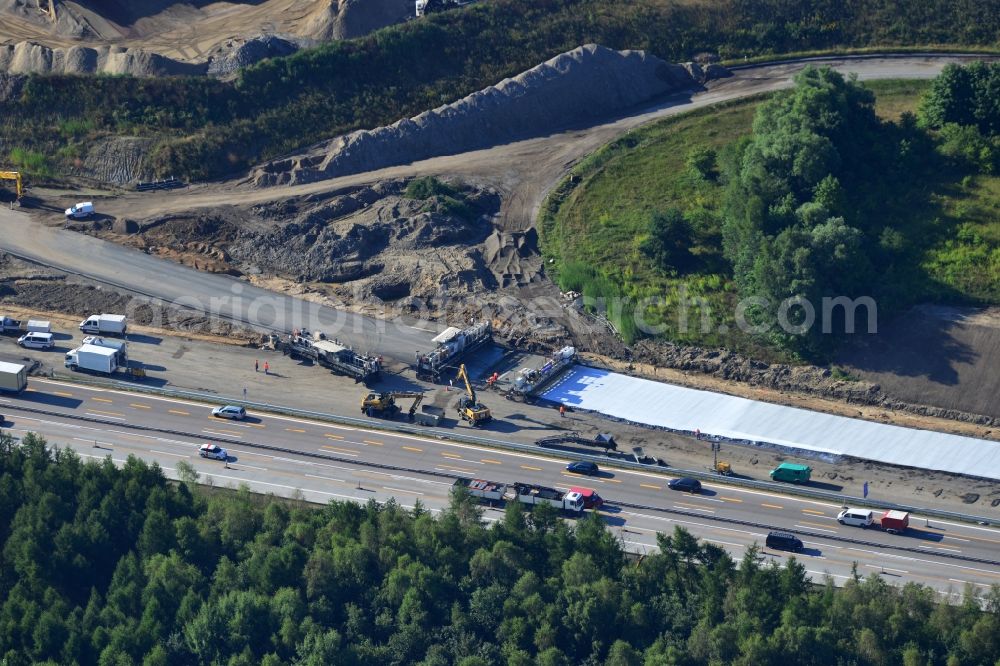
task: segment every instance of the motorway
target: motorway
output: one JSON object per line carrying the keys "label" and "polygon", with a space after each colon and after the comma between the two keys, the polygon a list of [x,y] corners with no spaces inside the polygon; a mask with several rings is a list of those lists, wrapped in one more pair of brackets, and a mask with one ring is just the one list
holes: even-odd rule
{"label": "motorway", "polygon": [[[943,594],[958,594],[968,584],[981,591],[1000,580],[1000,530],[914,516],[907,535],[890,535],[876,529],[863,530],[836,523],[837,504],[711,483],[697,496],[668,490],[669,475],[607,468],[598,477],[580,477],[564,472],[566,459],[556,452],[522,453],[483,448],[425,437],[388,433],[272,414],[250,414],[245,422],[219,421],[210,416],[210,405],[33,378],[30,390],[16,396],[0,395],[0,412],[6,416],[5,429],[19,437],[30,431],[42,434],[54,445],[72,448],[85,458],[111,457],[120,465],[130,454],[160,465],[169,476],[177,477],[177,461],[191,462],[203,481],[225,486],[248,485],[252,490],[320,502],[395,498],[405,506],[417,499],[436,512],[447,505],[452,480],[458,476],[536,483],[564,489],[576,485],[594,488],[608,501],[601,515],[631,551],[648,552],[655,548],[655,534],[682,525],[698,537],[719,544],[739,560],[751,543],[761,544],[768,529],[778,528],[799,534],[808,548],[799,557],[816,581],[828,574],[842,584],[856,562],[860,575],[876,573],[895,583],[913,581],[931,586]],[[196,447],[210,440],[227,448],[231,457],[227,463],[199,458]],[[787,555],[764,548],[765,557],[782,563]],[[487,508],[487,520],[500,518],[498,509]]]}

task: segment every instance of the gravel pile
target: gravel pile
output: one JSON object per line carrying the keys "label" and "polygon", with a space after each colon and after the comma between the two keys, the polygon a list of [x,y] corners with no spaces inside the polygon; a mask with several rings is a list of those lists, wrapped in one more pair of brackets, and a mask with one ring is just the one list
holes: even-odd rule
{"label": "gravel pile", "polygon": [[217,76],[225,76],[265,59],[290,55],[299,49],[299,45],[294,42],[272,35],[260,35],[239,44],[231,42],[227,45],[227,49],[209,59],[207,74]]}
{"label": "gravel pile", "polygon": [[0,45],[0,70],[15,74],[39,73],[44,74],[82,74],[97,73],[139,76],[144,77],[174,75],[198,75],[206,73],[206,65],[182,63],[141,49],[107,46],[91,47],[75,46],[68,48],[52,48],[30,41],[23,41],[13,45]]}
{"label": "gravel pile", "polygon": [[559,55],[533,68],[459,100],[386,127],[353,132],[316,147],[307,155],[273,162],[262,166],[253,175],[254,182],[261,186],[313,181],[397,165],[437,156],[465,152],[531,136],[535,136],[610,115],[664,94],[694,88],[700,84],[687,66],[671,64],[641,51],[616,51],[591,43]]}

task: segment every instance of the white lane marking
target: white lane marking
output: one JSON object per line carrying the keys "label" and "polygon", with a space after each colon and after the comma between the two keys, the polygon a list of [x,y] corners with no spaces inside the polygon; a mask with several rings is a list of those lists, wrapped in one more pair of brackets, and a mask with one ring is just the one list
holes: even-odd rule
{"label": "white lane marking", "polygon": [[865,564],[863,565],[869,568],[882,570],[902,574],[909,574],[909,571],[900,569],[896,569],[888,567],[884,567],[879,565]]}
{"label": "white lane marking", "polygon": [[847,549],[867,553],[873,555],[908,561],[920,562],[930,564],[950,567],[965,570],[975,571],[990,574],[995,574],[995,570],[990,570],[973,567],[965,565],[954,564],[949,562],[941,562],[914,557],[904,556],[882,551],[875,551],[853,547]]}
{"label": "white lane marking", "polygon": [[106,414],[87,411],[86,414],[95,418],[108,419],[122,421],[127,420],[123,417],[113,416]]}
{"label": "white lane marking", "polygon": [[98,440],[91,438],[86,438],[74,437],[73,440],[84,442],[94,445],[114,447],[114,444],[110,442],[106,442]]}
{"label": "white lane marking", "polygon": [[846,579],[850,578],[850,576],[838,574],[834,574],[829,572],[823,572],[812,570],[807,570],[805,572],[810,573],[817,575],[825,576],[829,576],[833,578],[842,578]]}
{"label": "white lane marking", "polygon": [[738,544],[719,540],[710,538],[705,538],[704,540],[708,541],[713,543],[726,545],[734,547],[742,548],[746,548],[747,546],[743,544]]}
{"label": "white lane marking", "polygon": [[306,474],[304,476],[308,478],[311,478],[339,482],[346,483],[347,480],[330,477],[318,475]]}
{"label": "white lane marking", "polygon": [[797,527],[807,531],[813,530],[818,531],[827,532],[835,534],[837,531],[835,530],[823,528],[802,525],[800,524],[795,524],[794,527]]}
{"label": "white lane marking", "polygon": [[399,492],[418,495],[423,495],[426,493],[406,489],[402,489],[383,485],[384,489],[395,492]]}
{"label": "white lane marking", "polygon": [[201,431],[221,437],[242,438],[242,434],[228,433],[218,432],[207,429],[204,429]]}
{"label": "white lane marking", "polygon": [[332,452],[336,453],[338,455],[345,455],[355,457],[359,455],[358,453],[353,453],[348,451],[344,449],[333,449],[333,447],[323,447],[316,449],[317,452],[329,454]]}
{"label": "white lane marking", "polygon": [[171,456],[183,458],[190,458],[190,455],[173,453],[169,452],[160,451],[151,449],[150,452],[153,453]]}
{"label": "white lane marking", "polygon": [[244,469],[242,468],[252,469],[260,471],[268,471],[268,469],[266,468],[249,465],[244,463],[235,462],[232,464],[238,465],[238,469]]}
{"label": "white lane marking", "polygon": [[277,487],[305,492],[311,492],[336,497],[341,497],[347,499],[355,500],[359,499],[357,496],[347,495],[305,488],[250,479],[226,475],[208,474],[209,478],[214,477],[255,484]]}

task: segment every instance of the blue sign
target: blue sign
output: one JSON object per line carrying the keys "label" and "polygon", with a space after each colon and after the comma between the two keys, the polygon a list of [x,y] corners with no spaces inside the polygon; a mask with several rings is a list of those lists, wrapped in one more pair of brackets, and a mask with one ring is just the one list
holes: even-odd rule
{"label": "blue sign", "polygon": [[869,485],[867,481],[864,483],[863,490],[863,497],[867,499],[869,489]]}

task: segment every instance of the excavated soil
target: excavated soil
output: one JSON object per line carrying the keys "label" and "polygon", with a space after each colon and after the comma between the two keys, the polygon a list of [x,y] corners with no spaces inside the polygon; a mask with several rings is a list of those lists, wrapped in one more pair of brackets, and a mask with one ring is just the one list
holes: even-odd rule
{"label": "excavated soil", "polygon": [[263,58],[284,55],[300,47],[336,39],[352,38],[408,19],[414,14],[413,0],[234,0],[227,2],[202,0],[62,0],[51,4],[47,0],[0,0],[0,71],[21,72],[111,73],[144,76],[210,73],[224,75]]}
{"label": "excavated soil", "polygon": [[[563,53],[520,74],[459,100],[386,127],[353,132],[314,147],[302,155],[270,162],[255,170],[250,179],[257,186],[303,183],[373,170],[442,155],[466,152],[552,131],[610,115],[661,95],[696,88],[700,83],[693,74],[703,78],[708,74],[699,67],[670,64],[642,51],[616,51],[593,43]],[[721,75],[724,70],[716,68],[713,75]]]}

